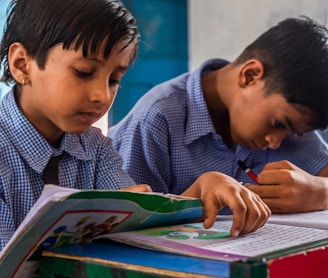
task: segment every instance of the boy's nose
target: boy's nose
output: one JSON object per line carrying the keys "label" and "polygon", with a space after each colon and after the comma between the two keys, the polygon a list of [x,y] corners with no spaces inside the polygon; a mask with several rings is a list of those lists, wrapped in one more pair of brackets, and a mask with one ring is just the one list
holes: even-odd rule
{"label": "boy's nose", "polygon": [[265,140],[267,143],[267,147],[269,147],[271,149],[275,149],[279,148],[279,147],[284,139],[289,135],[288,131],[275,131],[265,136]]}
{"label": "boy's nose", "polygon": [[90,92],[89,97],[90,102],[92,102],[102,104],[106,104],[111,101],[112,101],[116,94],[117,93],[111,92],[109,88],[95,88]]}

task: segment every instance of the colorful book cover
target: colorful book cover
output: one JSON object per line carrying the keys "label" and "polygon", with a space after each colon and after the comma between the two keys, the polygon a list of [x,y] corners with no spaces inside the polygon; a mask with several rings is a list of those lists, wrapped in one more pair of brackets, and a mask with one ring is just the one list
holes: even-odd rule
{"label": "colorful book cover", "polygon": [[33,207],[12,238],[0,254],[0,269],[1,277],[27,277],[26,273],[37,273],[42,250],[58,247],[70,244],[82,244],[90,242],[97,237],[112,233],[146,228],[161,225],[167,225],[194,221],[202,217],[202,205],[200,199],[186,198],[170,194],[144,193],[121,191],[77,191],[51,185],[46,185],[44,191],[38,201]]}

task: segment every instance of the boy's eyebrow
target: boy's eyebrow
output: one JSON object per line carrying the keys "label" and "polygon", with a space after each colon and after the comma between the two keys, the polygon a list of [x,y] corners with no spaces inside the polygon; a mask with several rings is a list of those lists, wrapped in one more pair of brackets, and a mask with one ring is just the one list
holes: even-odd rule
{"label": "boy's eyebrow", "polygon": [[[105,62],[95,57],[89,56],[91,57],[82,57],[82,59],[86,59],[92,61],[94,61],[99,63],[103,63]],[[117,70],[122,71],[127,71],[129,67],[129,65],[118,65],[116,68]]]}
{"label": "boy's eyebrow", "polygon": [[128,66],[118,65],[120,66],[116,67],[117,70],[122,71],[128,71],[126,70],[130,67]]}

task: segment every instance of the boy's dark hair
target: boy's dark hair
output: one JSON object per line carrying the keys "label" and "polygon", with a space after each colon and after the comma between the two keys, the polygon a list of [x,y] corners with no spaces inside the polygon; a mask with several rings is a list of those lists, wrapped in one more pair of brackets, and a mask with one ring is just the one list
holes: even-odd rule
{"label": "boy's dark hair", "polygon": [[296,108],[299,106],[309,108],[314,117],[310,124],[315,128],[324,128],[328,126],[328,58],[327,29],[307,17],[289,18],[279,23],[264,33],[246,48],[236,61],[237,64],[242,63],[249,59],[258,59],[263,63],[265,71],[265,88],[267,93],[279,93],[283,95],[289,103],[294,104]]}
{"label": "boy's dark hair", "polygon": [[0,48],[0,64],[3,65],[4,73],[1,81],[8,83],[14,80],[9,70],[7,56],[10,45],[15,42],[21,42],[27,50],[28,54],[35,58],[40,68],[43,69],[45,65],[49,49],[57,44],[62,43],[64,49],[74,48],[76,50],[82,46],[84,56],[97,53],[100,43],[105,39],[107,39],[105,50],[103,54],[104,58],[108,58],[114,45],[121,41],[125,43],[121,50],[122,50],[132,43],[135,43],[135,50],[130,62],[134,61],[137,51],[137,41],[139,37],[139,32],[136,25],[136,20],[120,1],[115,0],[12,0],[8,8],[8,16]]}

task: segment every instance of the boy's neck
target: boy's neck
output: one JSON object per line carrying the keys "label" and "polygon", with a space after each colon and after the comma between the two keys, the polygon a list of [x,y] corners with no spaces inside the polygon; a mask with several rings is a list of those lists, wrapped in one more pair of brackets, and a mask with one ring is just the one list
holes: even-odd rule
{"label": "boy's neck", "polygon": [[230,125],[229,112],[220,93],[220,85],[221,75],[224,74],[224,68],[218,70],[210,72],[207,74],[202,76],[201,81],[204,98],[211,118],[212,122],[217,134],[219,134],[228,148],[231,148],[233,144],[230,131]]}

